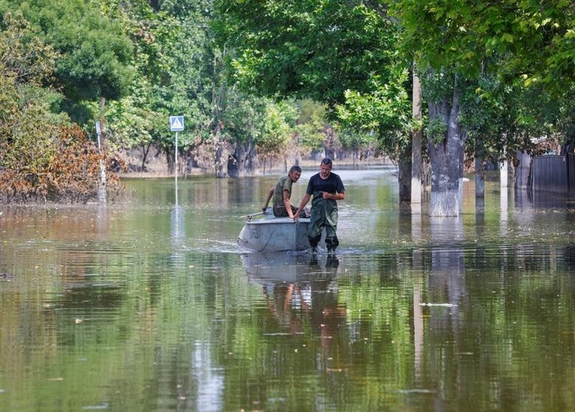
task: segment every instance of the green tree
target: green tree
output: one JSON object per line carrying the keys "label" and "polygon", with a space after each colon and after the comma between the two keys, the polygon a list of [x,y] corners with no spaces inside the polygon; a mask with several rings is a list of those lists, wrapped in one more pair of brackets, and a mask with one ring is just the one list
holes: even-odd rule
{"label": "green tree", "polygon": [[[86,138],[79,127],[70,126],[69,118],[64,114],[54,114],[52,109],[62,96],[49,88],[40,87],[49,81],[59,55],[52,47],[43,42],[35,27],[29,25],[20,12],[6,13],[3,17],[3,26],[0,32],[0,192],[0,201],[4,203],[49,201],[64,202],[85,202],[97,199],[100,173],[99,162],[105,158]],[[109,189],[116,189],[117,175],[113,174],[109,177]]]}
{"label": "green tree", "polygon": [[[269,161],[271,167],[273,160],[290,155],[292,150],[296,124],[297,120],[297,108],[295,104],[290,104],[291,102],[284,101],[274,105],[273,102],[269,102],[266,108],[266,117],[264,121],[264,128],[261,139],[257,142],[258,155],[259,159],[264,163],[263,168],[265,173],[266,160]],[[294,157],[298,158],[296,152]]]}
{"label": "green tree", "polygon": [[303,99],[297,103],[299,112],[296,130],[296,145],[299,147],[303,154],[307,155],[325,150],[326,140],[325,130],[326,122],[326,105],[309,99]]}
{"label": "green tree", "polygon": [[65,97],[62,107],[74,121],[83,124],[93,119],[95,115],[84,102],[104,99],[117,99],[122,96],[133,72],[129,65],[132,54],[132,46],[130,40],[124,35],[122,26],[116,21],[106,18],[92,1],[84,0],[31,0],[24,2],[17,0],[1,0],[0,5],[0,12],[11,10],[20,10],[28,21],[38,28],[44,42],[51,45],[61,56],[56,62],[53,86],[61,90]]}
{"label": "green tree", "polygon": [[[411,51],[422,72],[423,84],[429,103],[428,151],[432,170],[432,191],[430,215],[457,215],[459,181],[462,176],[464,146],[471,130],[482,128],[472,123],[473,117],[464,115],[473,91],[481,90],[481,83],[488,79],[498,86],[484,114],[498,106],[490,103],[505,103],[505,88],[515,88],[521,96],[528,96],[529,92],[523,92],[521,88],[539,84],[549,93],[572,88],[572,63],[567,56],[573,51],[572,24],[573,5],[569,2],[527,2],[511,0],[495,3],[429,1],[425,3],[413,0],[404,0],[392,4],[395,14],[403,29],[403,48]],[[529,104],[518,104],[511,121],[515,127],[525,126],[526,114],[537,112],[535,105]],[[493,110],[490,123],[505,125],[505,112],[500,110]],[[517,148],[510,145],[509,132],[497,137],[509,151]],[[486,124],[483,118],[478,124]],[[549,109],[549,105],[540,106]]]}
{"label": "green tree", "polygon": [[[377,2],[343,1],[310,2],[300,1],[280,1],[272,4],[253,1],[218,0],[215,4],[219,15],[215,25],[219,43],[235,51],[230,57],[230,76],[248,92],[276,98],[308,98],[326,105],[326,121],[339,121],[344,127],[368,133],[375,129],[384,144],[390,134],[408,136],[410,123],[400,121],[410,116],[409,100],[403,90],[408,64],[397,51],[398,25],[387,15],[386,6]],[[397,142],[384,146],[389,152],[397,150]],[[392,91],[402,91],[390,99]]]}
{"label": "green tree", "polygon": [[49,148],[54,129],[58,124],[66,121],[65,117],[53,115],[50,110],[51,103],[59,97],[55,92],[41,88],[42,83],[52,74],[58,54],[37,37],[37,31],[18,13],[6,13],[3,17],[3,29],[0,33],[0,94],[1,98],[0,113],[0,144],[2,145],[1,166],[6,170],[27,168],[32,171],[46,163],[53,153]]}
{"label": "green tree", "polygon": [[307,98],[327,104],[331,110],[336,104],[345,102],[344,95],[345,90],[367,90],[371,85],[368,81],[371,76],[378,76],[382,83],[387,83],[389,73],[385,69],[395,57],[393,52],[397,26],[390,20],[380,16],[383,10],[371,9],[360,1],[330,1],[326,2],[280,1],[272,3],[253,1],[217,0],[216,5],[218,16],[216,27],[220,43],[237,51],[231,63],[234,70],[231,75],[247,90],[253,93],[268,96]]}
{"label": "green tree", "polygon": [[[168,127],[168,117],[173,114],[166,99],[171,82],[171,61],[170,54],[177,40],[182,24],[168,13],[153,7],[146,0],[133,0],[129,2],[114,0],[99,0],[100,8],[105,15],[114,20],[122,23],[123,30],[133,43],[133,55],[131,61],[135,73],[125,95],[120,99],[109,103],[106,112],[107,126],[105,134],[112,147],[128,149],[139,148],[142,152],[140,169],[146,171],[147,157],[152,145],[167,153],[167,159],[173,163],[173,136]],[[95,103],[93,109],[97,109]]]}
{"label": "green tree", "polygon": [[407,201],[411,199],[411,132],[422,127],[412,118],[410,97],[407,92],[412,86],[407,79],[408,72],[400,67],[393,67],[389,69],[394,72],[393,82],[381,83],[377,77],[370,80],[373,84],[372,91],[368,93],[350,90],[345,93],[346,103],[336,107],[338,121],[348,133],[343,133],[356,152],[374,148],[372,141],[374,136],[379,141],[377,147],[385,152],[398,165],[399,201]]}
{"label": "green tree", "polygon": [[[253,119],[261,118],[264,112],[254,113],[249,105],[252,101],[225,83],[223,60],[226,52],[215,47],[210,25],[213,16],[210,2],[190,0],[186,1],[154,3],[139,1],[126,2],[115,0],[101,0],[102,6],[106,13],[123,21],[127,31],[135,46],[133,64],[137,71],[128,96],[116,104],[109,113],[111,117],[110,130],[117,144],[129,147],[141,147],[144,153],[143,168],[147,151],[152,144],[164,152],[170,170],[174,170],[174,137],[168,127],[168,116],[182,114],[185,118],[185,130],[179,134],[177,150],[182,157],[205,171],[215,168],[218,175],[225,175],[219,168],[226,168],[229,153],[234,157],[256,156],[255,143],[247,132],[250,128],[233,119],[239,113],[249,113]],[[228,165],[245,164],[245,159],[237,159]],[[258,110],[264,110],[265,105],[256,104]],[[259,125],[254,137],[262,131]],[[233,101],[233,106],[228,105],[228,101]],[[234,136],[236,132],[242,135]]]}

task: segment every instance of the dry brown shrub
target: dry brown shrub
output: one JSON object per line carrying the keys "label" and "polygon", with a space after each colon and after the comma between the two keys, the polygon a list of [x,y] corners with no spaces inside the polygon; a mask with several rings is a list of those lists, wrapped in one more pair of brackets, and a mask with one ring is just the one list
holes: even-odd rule
{"label": "dry brown shrub", "polygon": [[[85,203],[98,200],[98,193],[101,183],[101,160],[106,167],[106,190],[109,198],[114,198],[122,193],[119,178],[118,170],[124,167],[121,161],[100,152],[93,142],[89,141],[79,126],[62,126],[58,137],[52,140],[50,150],[51,154],[42,165],[36,165],[33,169],[24,164],[15,164],[11,167],[5,165],[0,171],[0,203]],[[5,143],[0,149],[0,153],[7,153],[10,149],[9,143]],[[109,170],[113,162],[115,171]],[[0,154],[0,166],[2,163],[2,154]]]}

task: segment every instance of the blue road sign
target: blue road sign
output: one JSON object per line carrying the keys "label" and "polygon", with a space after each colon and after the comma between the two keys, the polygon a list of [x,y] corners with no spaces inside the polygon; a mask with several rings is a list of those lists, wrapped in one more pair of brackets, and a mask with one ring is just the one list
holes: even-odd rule
{"label": "blue road sign", "polygon": [[184,131],[184,116],[170,116],[170,130],[174,132]]}

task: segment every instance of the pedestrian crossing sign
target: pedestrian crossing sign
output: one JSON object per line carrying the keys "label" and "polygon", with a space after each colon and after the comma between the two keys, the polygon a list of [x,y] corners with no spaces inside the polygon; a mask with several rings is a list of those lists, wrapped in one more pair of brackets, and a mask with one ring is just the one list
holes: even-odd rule
{"label": "pedestrian crossing sign", "polygon": [[176,132],[183,131],[184,129],[184,116],[170,116],[170,129],[172,132]]}

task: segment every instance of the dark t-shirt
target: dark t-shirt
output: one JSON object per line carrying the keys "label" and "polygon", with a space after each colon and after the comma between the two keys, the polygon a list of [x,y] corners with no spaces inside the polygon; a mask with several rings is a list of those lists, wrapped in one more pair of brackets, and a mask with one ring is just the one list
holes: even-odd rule
{"label": "dark t-shirt", "polygon": [[332,194],[339,193],[344,193],[345,189],[342,181],[338,174],[332,173],[325,180],[320,177],[319,173],[311,176],[306,191],[308,195],[315,195],[316,192],[327,192]]}

